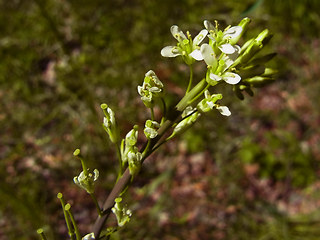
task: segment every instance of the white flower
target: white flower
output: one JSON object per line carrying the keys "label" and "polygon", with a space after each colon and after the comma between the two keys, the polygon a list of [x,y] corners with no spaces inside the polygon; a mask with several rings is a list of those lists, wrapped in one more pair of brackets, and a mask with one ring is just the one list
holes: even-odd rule
{"label": "white flower", "polygon": [[211,95],[207,89],[204,93],[205,97],[203,100],[198,103],[197,108],[200,112],[207,112],[211,110],[216,106],[216,102],[221,99],[222,99],[222,95],[220,94],[215,94]]}
{"label": "white flower", "polygon": [[230,116],[231,114],[231,113],[228,108],[229,107],[223,106],[218,105],[220,104],[216,104],[217,101],[223,98],[221,94],[215,94],[211,95],[207,89],[204,93],[205,97],[202,101],[198,103],[197,108],[200,112],[207,112],[215,108],[223,115],[226,116]]}
{"label": "white flower", "polygon": [[238,74],[231,72],[225,72],[225,73],[220,76],[221,75],[215,75],[217,74],[210,73],[209,77],[211,80],[218,81],[223,80],[229,84],[234,85],[240,82],[241,80],[240,74],[239,76]]}
{"label": "white flower", "polygon": [[114,214],[115,214],[117,219],[118,225],[120,227],[124,226],[126,223],[130,221],[130,217],[132,216],[132,212],[128,209],[122,205],[122,199],[123,198],[119,197],[115,199],[115,204],[113,208],[111,209]]}
{"label": "white flower", "polygon": [[173,25],[170,30],[174,38],[176,38],[178,42],[176,46],[168,46],[164,47],[161,51],[161,55],[164,57],[171,57],[182,56],[184,60],[187,64],[192,64],[194,60],[192,59],[201,60],[202,60],[199,51],[199,46],[206,36],[207,36],[208,32],[206,29],[201,30],[197,36],[195,36],[193,40],[189,33],[190,32],[187,32],[187,36],[180,30],[178,26],[174,25]]}
{"label": "white flower", "polygon": [[90,194],[94,192],[94,185],[97,180],[99,176],[99,171],[96,169],[94,169],[93,173],[92,173],[88,171],[86,173],[83,171],[78,175],[80,176],[75,176],[73,180],[74,180],[74,183],[85,190]]}
{"label": "white flower", "polygon": [[223,56],[218,62],[218,60],[212,48],[209,44],[203,44],[200,49],[202,55],[205,62],[208,66],[209,67],[208,71],[210,71],[209,76],[209,78],[207,78],[208,83],[215,86],[215,82],[213,82],[210,80],[217,81],[223,80],[226,82],[230,84],[235,84],[239,83],[241,79],[240,75],[237,74],[232,72],[227,72],[228,68],[232,65],[234,61],[237,57],[239,53],[240,49],[240,47],[236,45],[235,47],[236,51],[232,54]]}
{"label": "white flower", "polygon": [[218,30],[218,25],[216,21],[216,26],[215,26],[208,21],[206,20],[205,19],[204,24],[205,28],[209,31],[209,37],[213,42],[213,44],[219,48],[221,52],[225,53],[226,54],[232,54],[236,51],[236,47],[234,45],[238,40],[243,30],[244,29],[240,26],[227,27],[224,31]]}
{"label": "white flower", "polygon": [[162,83],[157,76],[152,70],[149,70],[145,75],[144,81],[142,85],[137,87],[138,92],[141,97],[141,99],[146,106],[150,108],[151,107],[153,107],[153,100],[154,98],[159,96],[163,89],[163,85]]}
{"label": "white flower", "polygon": [[158,122],[150,120],[147,120],[145,124],[145,127],[144,132],[147,138],[150,139],[154,138],[158,135],[157,128],[158,130],[160,128],[160,124]]}

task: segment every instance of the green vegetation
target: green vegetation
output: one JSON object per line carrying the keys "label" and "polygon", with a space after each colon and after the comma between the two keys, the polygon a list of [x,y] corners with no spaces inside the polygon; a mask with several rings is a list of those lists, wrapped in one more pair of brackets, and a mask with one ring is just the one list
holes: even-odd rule
{"label": "green vegetation", "polygon": [[[255,97],[239,101],[231,98],[229,103],[224,102],[232,111],[232,116],[227,121],[214,113],[206,116],[177,141],[165,146],[146,163],[129,194],[135,216],[125,228],[117,233],[119,239],[312,239],[319,239],[319,214],[316,210],[318,201],[320,148],[319,111],[320,72],[318,62],[320,52],[319,37],[320,4],[318,0],[244,1],[208,1],[204,0],[164,1],[141,0],[125,1],[88,1],[18,0],[14,1],[0,1],[0,99],[0,239],[39,239],[36,229],[43,227],[49,239],[66,239],[67,231],[56,194],[62,191],[66,199],[72,200],[72,210],[82,232],[87,231],[95,218],[95,204],[71,182],[82,165],[71,154],[79,146],[91,169],[98,168],[101,174],[97,188],[97,199],[105,199],[105,189],[111,189],[116,178],[115,172],[117,161],[101,125],[103,114],[100,110],[100,104],[105,101],[116,110],[118,123],[129,131],[134,121],[142,124],[147,115],[136,92],[136,86],[140,84],[147,69],[152,68],[171,91],[173,106],[175,95],[181,94],[182,81],[187,77],[184,69],[177,73],[171,70],[184,67],[177,61],[164,61],[160,54],[162,47],[172,43],[169,29],[172,24],[198,32],[204,19],[218,20],[225,26],[236,23],[246,15],[253,19],[251,37],[263,28],[269,28],[275,35],[269,50],[279,53],[271,65],[280,70],[278,82],[255,91]],[[248,101],[254,108],[246,108]],[[195,76],[203,73],[195,71]]]}

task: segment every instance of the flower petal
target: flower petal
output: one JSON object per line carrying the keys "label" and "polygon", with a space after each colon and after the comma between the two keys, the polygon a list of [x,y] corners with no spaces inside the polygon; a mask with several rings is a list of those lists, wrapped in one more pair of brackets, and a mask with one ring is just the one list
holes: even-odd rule
{"label": "flower petal", "polygon": [[179,42],[185,39],[187,39],[187,37],[185,35],[180,29],[177,25],[173,25],[170,29],[171,32],[174,38],[176,38]]}
{"label": "flower petal", "polygon": [[181,54],[177,47],[175,46],[168,46],[164,47],[161,51],[161,55],[164,57],[175,57],[181,55]]}
{"label": "flower petal", "polygon": [[214,69],[216,68],[217,64],[217,60],[214,52],[212,48],[209,44],[202,44],[200,50],[204,60],[208,66],[210,66]]}
{"label": "flower petal", "polygon": [[241,33],[243,29],[241,26],[234,26],[228,29],[224,32],[224,38],[232,39],[238,37]]}
{"label": "flower petal", "polygon": [[215,30],[215,26],[209,21],[208,20],[204,20],[204,24],[205,28],[209,31],[211,30]]}
{"label": "flower petal", "polygon": [[195,50],[191,53],[188,55],[190,56],[196,60],[199,61],[203,60],[203,57],[200,50],[198,49]]}
{"label": "flower petal", "polygon": [[223,76],[223,80],[228,83],[233,85],[238,83],[242,80],[241,79],[240,75],[239,75],[235,73],[230,72],[226,72]]}
{"label": "flower petal", "polygon": [[193,39],[193,46],[197,46],[203,41],[206,36],[207,36],[208,32],[206,29],[202,29],[204,30],[201,30],[199,34]]}
{"label": "flower petal", "polygon": [[226,116],[230,116],[231,114],[231,113],[228,107],[226,106],[219,106],[215,108],[223,115]]}
{"label": "flower petal", "polygon": [[236,51],[234,47],[235,46],[233,46],[230,44],[221,44],[223,45],[219,46],[219,48],[223,53],[228,54],[232,54]]}
{"label": "flower petal", "polygon": [[222,79],[222,77],[212,73],[211,72],[209,76],[210,78],[211,79],[217,81],[223,80]]}

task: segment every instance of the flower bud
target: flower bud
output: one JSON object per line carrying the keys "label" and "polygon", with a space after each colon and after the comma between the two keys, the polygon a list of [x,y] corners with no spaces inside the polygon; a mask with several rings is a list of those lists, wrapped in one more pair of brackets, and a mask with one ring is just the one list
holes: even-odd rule
{"label": "flower bud", "polygon": [[113,208],[111,210],[116,216],[118,224],[119,227],[123,227],[126,223],[130,221],[130,217],[132,216],[132,212],[128,209],[127,209],[123,206],[121,202],[122,202],[122,198],[120,197],[119,197],[115,199],[115,203]]}

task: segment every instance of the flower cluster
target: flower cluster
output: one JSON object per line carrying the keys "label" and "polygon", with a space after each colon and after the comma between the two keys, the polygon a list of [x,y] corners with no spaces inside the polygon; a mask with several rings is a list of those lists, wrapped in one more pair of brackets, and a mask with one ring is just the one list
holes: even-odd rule
{"label": "flower cluster", "polygon": [[107,104],[101,104],[101,107],[103,111],[105,116],[103,120],[103,127],[108,134],[111,141],[111,142],[116,143],[118,142],[119,138],[119,130],[116,123],[115,116],[115,115],[111,108],[109,108]]}
{"label": "flower cluster", "polygon": [[155,138],[158,134],[157,130],[160,128],[160,124],[158,122],[150,120],[147,120],[145,124],[144,132],[146,137],[149,139]]}
{"label": "flower cluster", "polygon": [[141,166],[142,154],[141,154],[136,146],[138,135],[138,127],[136,124],[131,131],[127,133],[126,137],[123,140],[121,144],[121,155],[122,163],[124,166],[127,162],[129,167],[130,173],[133,177],[134,176],[139,172]]}
{"label": "flower cluster", "polygon": [[141,97],[141,99],[145,105],[146,107],[151,108],[153,107],[155,98],[159,97],[163,90],[163,85],[162,83],[154,72],[155,71],[149,70],[145,75],[144,81],[142,86],[138,86],[138,92]]}
{"label": "flower cluster", "polygon": [[[223,81],[229,84],[233,85],[233,89],[239,98],[244,99],[241,91],[245,90],[252,96],[251,88],[263,85],[273,80],[274,70],[264,67],[264,64],[272,58],[275,54],[270,54],[259,58],[255,58],[256,55],[272,37],[267,29],[262,31],[257,37],[246,42],[242,47],[237,44],[240,38],[244,33],[247,27],[250,22],[250,18],[245,18],[236,26],[229,26],[223,30],[220,30],[217,21],[213,24],[205,19],[204,23],[205,29],[201,30],[199,34],[192,40],[188,31],[187,36],[175,25],[171,27],[171,33],[178,41],[177,46],[170,46],[164,47],[161,51],[161,55],[165,57],[171,57],[182,56],[182,58],[189,66],[196,60],[205,62],[207,66],[206,80],[209,85],[213,86]],[[202,43],[206,36],[208,37],[208,43]]]}

